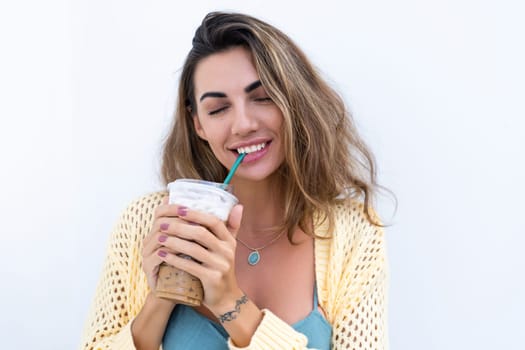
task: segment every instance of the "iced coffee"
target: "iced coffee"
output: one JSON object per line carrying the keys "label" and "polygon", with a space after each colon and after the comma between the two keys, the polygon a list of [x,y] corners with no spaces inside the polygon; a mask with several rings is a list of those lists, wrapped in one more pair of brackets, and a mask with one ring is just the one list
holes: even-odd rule
{"label": "iced coffee", "polygon": [[[238,203],[237,199],[231,192],[231,187],[224,184],[200,180],[184,179],[180,179],[168,184],[169,198],[169,204],[175,204],[182,205],[193,210],[199,211],[214,215],[226,223],[230,212],[234,205]],[[203,298],[203,288],[199,279],[192,275],[167,264],[164,263],[160,265],[157,283],[155,292],[158,297],[170,299],[180,303],[192,306],[199,306]],[[188,256],[181,256],[190,260],[192,258]]]}

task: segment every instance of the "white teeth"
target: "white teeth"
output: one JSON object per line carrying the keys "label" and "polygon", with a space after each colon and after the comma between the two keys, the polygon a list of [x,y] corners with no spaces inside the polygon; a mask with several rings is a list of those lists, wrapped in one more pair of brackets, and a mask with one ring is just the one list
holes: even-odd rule
{"label": "white teeth", "polygon": [[266,143],[260,143],[262,144],[248,146],[246,147],[241,147],[237,148],[237,152],[240,154],[243,153],[247,153],[247,154],[258,151],[266,147]]}

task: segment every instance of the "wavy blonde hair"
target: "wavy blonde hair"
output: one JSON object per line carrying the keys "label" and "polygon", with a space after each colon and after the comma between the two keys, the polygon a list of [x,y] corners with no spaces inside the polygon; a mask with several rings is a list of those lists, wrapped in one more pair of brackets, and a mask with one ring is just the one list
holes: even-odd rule
{"label": "wavy blonde hair", "polygon": [[250,51],[262,84],[283,115],[283,141],[286,159],[278,170],[284,191],[284,220],[281,229],[286,229],[291,243],[294,228],[299,227],[308,234],[315,235],[310,220],[316,216],[320,222],[328,220],[330,228],[334,220],[334,205],[350,199],[364,200],[364,210],[370,222],[378,225],[377,219],[373,219],[370,210],[377,184],[375,162],[373,155],[358,134],[352,119],[341,97],[325,82],[300,49],[284,33],[272,26],[251,16],[235,13],[213,12],[206,15],[194,36],[191,49],[184,64],[180,79],[174,124],[164,146],[162,170],[163,180],[167,183],[179,178],[195,178],[221,182],[227,174],[227,169],[216,159],[207,142],[199,138],[194,128],[192,112],[195,108],[194,75],[197,64],[205,57],[235,47],[242,46]]}

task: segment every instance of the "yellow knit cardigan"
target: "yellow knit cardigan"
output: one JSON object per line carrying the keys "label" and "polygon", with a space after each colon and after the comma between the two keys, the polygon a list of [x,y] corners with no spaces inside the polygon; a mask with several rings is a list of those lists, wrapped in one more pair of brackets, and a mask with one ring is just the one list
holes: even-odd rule
{"label": "yellow knit cardigan", "polygon": [[[315,239],[315,262],[319,301],[333,329],[332,338],[332,349],[358,350],[371,349],[386,349],[388,345],[386,305],[387,279],[387,269],[384,236],[382,228],[370,224],[363,213],[363,205],[356,203],[337,206],[333,232],[327,232],[326,224],[315,228],[317,235],[332,235],[331,239]],[[145,275],[141,269],[141,252],[143,239],[151,228],[155,208],[160,204],[165,193],[159,192],[144,196],[133,202],[122,215],[111,236],[105,262],[81,341],[81,349],[119,349],[135,349],[130,329],[131,322],[142,308],[149,290]],[[265,308],[263,318],[248,347],[243,349],[263,350],[306,349],[307,338]],[[229,349],[238,349],[228,340]]]}

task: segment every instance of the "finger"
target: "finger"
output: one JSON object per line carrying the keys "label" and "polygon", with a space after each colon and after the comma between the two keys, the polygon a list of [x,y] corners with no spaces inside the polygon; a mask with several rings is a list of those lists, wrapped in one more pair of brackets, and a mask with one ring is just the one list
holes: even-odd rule
{"label": "finger", "polygon": [[168,205],[169,205],[169,197],[167,196],[163,196],[161,200],[161,202],[155,209],[154,214],[154,218],[156,218],[160,216],[159,213],[162,209],[164,207]]}
{"label": "finger", "polygon": [[234,207],[230,213],[228,221],[228,228],[233,237],[236,238],[241,224],[243,211],[243,206],[239,204],[234,206]]}
{"label": "finger", "polygon": [[235,254],[235,240],[222,223],[224,232],[225,230],[231,241],[222,241],[205,227],[200,225],[181,224],[182,230],[173,236],[166,236],[162,238],[165,239],[164,245],[176,251],[192,257],[204,265],[222,268],[225,272],[228,266],[224,264],[224,261],[233,261]]}
{"label": "finger", "polygon": [[174,217],[181,216],[180,213],[183,213],[186,208],[186,207],[180,205],[174,204],[161,204],[156,208],[154,217],[157,219],[163,217]]}
{"label": "finger", "polygon": [[[151,255],[146,258],[144,258],[142,264],[142,268],[146,276],[149,286],[153,291],[156,287],[157,281],[160,265],[164,262],[160,256],[158,250]],[[166,251],[166,255],[168,254]]]}
{"label": "finger", "polygon": [[163,262],[160,255],[159,256],[158,251],[154,252],[148,256],[144,257],[142,263],[144,272],[148,275],[154,273],[158,265]]}
{"label": "finger", "polygon": [[143,268],[147,275],[153,272],[164,261],[163,257],[170,254],[174,255],[178,253],[167,247],[161,246],[149,255],[143,258]]}
{"label": "finger", "polygon": [[162,217],[153,222],[151,232],[144,238],[143,243],[142,255],[145,256],[150,255],[154,251],[160,247],[165,239],[165,236],[171,235],[175,235],[177,232],[176,226],[182,224],[187,225],[187,222],[183,220],[178,218],[166,217]]}
{"label": "finger", "polygon": [[232,236],[226,227],[225,223],[220,220],[219,218],[214,215],[210,214],[189,209],[184,207],[179,207],[179,217],[189,223],[197,224],[205,227],[215,235],[219,239],[223,241],[227,241],[232,239]]}
{"label": "finger", "polygon": [[151,255],[143,258],[142,265],[142,269],[144,272],[151,288],[154,288],[157,277],[160,264],[164,262],[161,257],[156,254]]}
{"label": "finger", "polygon": [[143,257],[151,255],[153,252],[161,246],[161,241],[159,238],[166,234],[164,234],[160,232],[153,232],[145,238],[143,242],[143,247],[142,251]]}
{"label": "finger", "polygon": [[193,222],[180,219],[170,225],[168,234],[165,236],[171,236],[180,238],[189,241],[195,242],[209,250],[213,250],[215,251],[217,247],[221,242],[216,235],[203,225],[198,224]]}
{"label": "finger", "polygon": [[175,234],[177,224],[188,224],[187,221],[178,217],[161,217],[156,219],[152,225],[151,232],[152,233],[160,232],[166,234],[171,235]]}
{"label": "finger", "polygon": [[214,261],[210,258],[213,254],[212,252],[201,245],[195,242],[184,239],[179,238],[175,236],[169,236],[165,242],[164,241],[164,246],[159,249],[164,250],[164,247],[169,248],[171,254],[183,254],[191,257],[199,262],[209,264]]}
{"label": "finger", "polygon": [[174,229],[178,223],[185,223],[185,221],[177,218],[163,218],[154,222],[151,230],[149,234],[144,238],[143,242],[142,255],[147,256],[153,253],[157,249],[161,246],[167,236],[175,234]]}
{"label": "finger", "polygon": [[162,218],[155,221],[154,222],[150,231],[147,236],[143,240],[143,249],[142,247],[143,256],[150,255],[153,251],[159,247],[159,237],[162,235],[166,235],[166,231],[169,229],[170,225],[173,225],[173,218]]}
{"label": "finger", "polygon": [[188,259],[174,254],[167,254],[161,257],[162,261],[169,265],[189,273],[200,279],[203,277],[208,269],[195,260]]}

